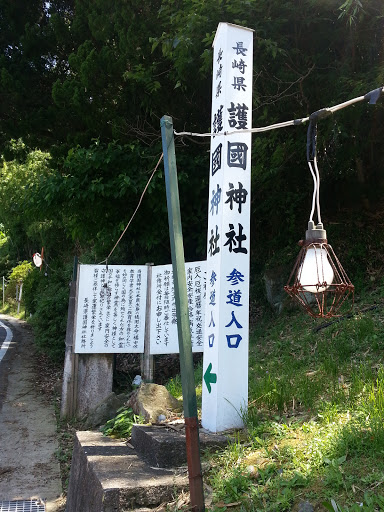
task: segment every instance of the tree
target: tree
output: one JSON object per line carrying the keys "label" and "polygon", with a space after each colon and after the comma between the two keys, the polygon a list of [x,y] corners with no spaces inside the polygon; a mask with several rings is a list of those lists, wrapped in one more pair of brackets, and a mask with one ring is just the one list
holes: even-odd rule
{"label": "tree", "polygon": [[[5,162],[14,158],[6,152],[6,142],[11,137],[22,136],[29,147],[50,150],[49,172],[33,182],[28,192],[27,208],[40,219],[45,239],[54,232],[47,227],[53,222],[62,236],[56,246],[65,251],[91,252],[93,259],[105,254],[117,238],[137,203],[148,176],[161,151],[159,121],[163,114],[172,114],[176,130],[208,131],[210,125],[211,47],[217,25],[221,20],[254,28],[254,89],[253,126],[259,126],[304,116],[320,108],[366,92],[383,82],[382,46],[384,6],[380,0],[315,1],[239,0],[153,0],[144,4],[137,0],[58,0],[47,3],[33,0],[23,12],[14,9],[15,3],[3,0],[3,9],[0,63],[1,73],[0,92],[3,98],[0,117]],[[253,228],[264,240],[262,252],[255,243],[255,258],[262,263],[302,231],[311,199],[311,180],[305,160],[306,127],[302,126],[253,137]],[[319,126],[318,150],[325,210],[330,218],[337,209],[357,205],[374,203],[381,170],[382,107],[369,111],[365,104],[322,121]],[[184,225],[193,236],[187,238],[187,256],[204,255],[209,141],[184,138],[176,140]],[[158,172],[128,237],[120,244],[117,256],[136,260],[153,256],[163,261],[169,258],[163,183]],[[22,219],[10,218],[4,210],[5,219],[26,246],[37,232]]]}
{"label": "tree", "polygon": [[47,178],[50,173],[50,155],[39,150],[30,151],[21,140],[9,143],[8,153],[15,157],[11,160],[2,159],[0,170],[0,217],[5,227],[13,255],[18,260],[29,257],[36,251],[36,244],[39,248],[43,244],[46,233],[53,229],[50,219],[46,218],[44,210],[34,207],[35,200],[31,191],[40,182]]}
{"label": "tree", "polygon": [[61,1],[45,2],[41,0],[32,0],[27,2],[8,0],[1,0],[0,5],[0,81],[0,144],[3,145],[12,138],[23,138],[26,143],[32,146],[38,145],[42,149],[47,149],[57,140],[53,130],[55,123],[55,110],[51,95],[53,83],[61,73],[66,72],[67,48],[63,53],[63,46],[66,48],[67,42],[63,45],[61,35],[65,26],[65,17],[70,11],[71,1],[65,2]]}

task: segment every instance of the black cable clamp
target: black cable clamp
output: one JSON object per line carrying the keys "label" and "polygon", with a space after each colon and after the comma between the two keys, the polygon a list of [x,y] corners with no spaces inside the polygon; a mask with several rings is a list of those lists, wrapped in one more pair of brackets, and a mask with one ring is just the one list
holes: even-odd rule
{"label": "black cable clamp", "polygon": [[315,123],[319,120],[326,118],[332,115],[332,110],[328,108],[325,108],[321,109],[312,113],[309,117],[310,122],[315,122]]}

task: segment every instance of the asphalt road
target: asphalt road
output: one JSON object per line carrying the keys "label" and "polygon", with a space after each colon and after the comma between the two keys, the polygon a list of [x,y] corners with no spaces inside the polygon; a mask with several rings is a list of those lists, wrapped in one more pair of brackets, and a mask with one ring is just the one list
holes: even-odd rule
{"label": "asphalt road", "polygon": [[4,399],[6,391],[7,383],[7,379],[9,363],[9,359],[11,351],[5,349],[5,345],[3,345],[7,335],[7,331],[1,323],[0,325],[0,359],[1,357],[0,364],[0,414],[1,412],[2,406]]}
{"label": "asphalt road", "polygon": [[[59,465],[55,455],[58,448],[54,411],[52,403],[43,396],[36,385],[37,372],[45,370],[37,366],[32,331],[27,323],[4,315],[0,315],[0,477],[0,505],[5,501],[40,499],[46,503],[46,512],[52,512],[60,510],[61,483]],[[9,346],[5,352],[5,346]]]}

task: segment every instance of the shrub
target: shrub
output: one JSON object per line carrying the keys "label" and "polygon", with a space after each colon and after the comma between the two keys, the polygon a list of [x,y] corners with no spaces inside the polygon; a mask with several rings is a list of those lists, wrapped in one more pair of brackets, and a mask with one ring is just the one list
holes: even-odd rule
{"label": "shrub", "polygon": [[53,361],[60,362],[63,360],[65,351],[65,341],[67,317],[69,292],[70,271],[65,270],[56,272],[49,276],[45,276],[45,274],[36,270],[29,275],[25,283],[26,289],[26,307],[29,312],[33,314],[31,321],[34,331],[35,342],[38,348],[49,356]]}

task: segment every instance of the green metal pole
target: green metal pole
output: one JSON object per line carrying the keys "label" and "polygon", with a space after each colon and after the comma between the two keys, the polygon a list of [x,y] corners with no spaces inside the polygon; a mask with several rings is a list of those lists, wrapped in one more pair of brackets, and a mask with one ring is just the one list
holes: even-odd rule
{"label": "green metal pole", "polygon": [[180,357],[180,364],[183,398],[183,403],[185,422],[187,455],[191,504],[195,512],[203,512],[205,509],[199,443],[197,408],[189,317],[183,241],[181,222],[179,194],[172,118],[168,116],[163,116],[160,123],[161,127],[164,161],[170,239],[176,307],[178,333]]}

